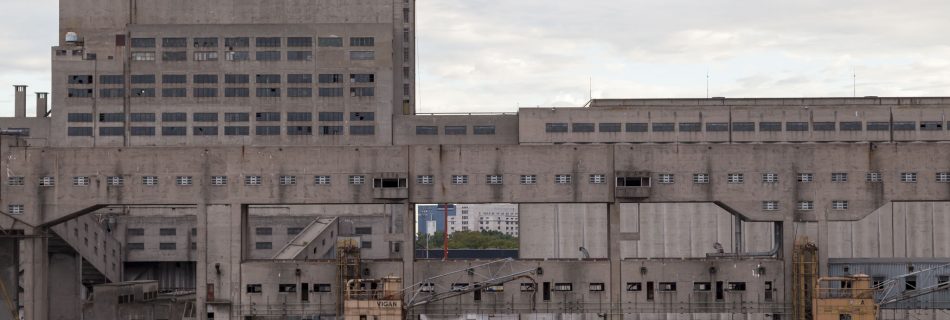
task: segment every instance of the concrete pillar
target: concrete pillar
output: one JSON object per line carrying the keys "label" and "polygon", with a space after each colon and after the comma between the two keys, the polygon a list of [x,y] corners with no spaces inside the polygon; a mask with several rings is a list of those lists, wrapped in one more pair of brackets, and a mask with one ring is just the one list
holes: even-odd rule
{"label": "concrete pillar", "polygon": [[52,253],[49,257],[49,272],[48,291],[49,315],[48,319],[53,320],[65,320],[76,319],[78,315],[82,313],[80,295],[81,297],[81,271],[82,261],[79,255],[73,251],[69,253]]}
{"label": "concrete pillar", "polygon": [[621,304],[622,300],[621,296],[623,288],[621,270],[621,263],[622,259],[621,255],[620,222],[620,214],[619,203],[616,202],[607,204],[608,216],[607,220],[608,226],[608,254],[610,265],[610,286],[609,284],[610,306],[611,310],[610,315],[610,319],[623,319]]}
{"label": "concrete pillar", "polygon": [[43,118],[47,116],[48,110],[48,93],[44,92],[36,92],[36,117]]}
{"label": "concrete pillar", "polygon": [[[217,204],[199,205],[197,221],[198,238],[197,242],[198,254],[196,284],[197,299],[196,304],[197,319],[207,319],[207,314],[209,310],[214,312],[214,319],[230,319],[232,313],[236,311],[241,302],[241,295],[240,284],[241,280],[240,267],[245,248],[244,243],[247,239],[245,227],[247,212],[246,207],[239,203]],[[214,293],[213,301],[209,301],[209,288],[213,288]]]}
{"label": "concrete pillar", "polygon": [[15,91],[15,112],[14,116],[18,118],[22,118],[26,116],[26,90],[27,86],[23,85],[14,85]]}
{"label": "concrete pillar", "polygon": [[414,272],[415,240],[415,235],[413,230],[416,223],[416,214],[414,205],[410,203],[406,203],[406,218],[404,221],[406,227],[403,228],[402,260],[403,264],[403,286],[406,287],[413,285],[416,281],[413,276]]}
{"label": "concrete pillar", "polygon": [[[23,312],[24,319],[31,320],[44,320],[48,319],[47,291],[48,287],[48,240],[44,237],[34,237],[32,238],[25,238],[20,241],[23,248],[22,265],[24,272],[24,291],[23,300],[20,304],[24,306]],[[29,235],[46,234],[45,230],[41,232],[31,231]]]}
{"label": "concrete pillar", "polygon": [[17,308],[20,304],[18,297],[18,292],[17,288],[19,279],[18,275],[19,269],[19,249],[17,240],[13,238],[4,238],[0,240],[0,279],[6,292],[0,292],[0,320],[13,320],[10,308],[4,299],[12,299],[13,308]]}
{"label": "concrete pillar", "polygon": [[206,314],[206,304],[208,276],[207,278],[208,268],[208,205],[204,203],[199,203],[196,208],[197,220],[196,226],[197,230],[197,236],[196,279],[195,283],[196,291],[196,298],[195,305],[196,319],[207,319]]}

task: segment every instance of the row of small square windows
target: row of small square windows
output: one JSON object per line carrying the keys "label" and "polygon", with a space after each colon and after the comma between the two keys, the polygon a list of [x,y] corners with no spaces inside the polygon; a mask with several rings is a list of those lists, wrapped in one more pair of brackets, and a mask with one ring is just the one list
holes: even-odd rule
{"label": "row of small square windows", "polygon": [[[146,236],[146,228],[127,228],[126,233],[129,236]],[[159,228],[159,236],[177,236],[177,228]],[[255,229],[255,235],[273,235],[273,227],[259,227]],[[303,228],[299,227],[286,227],[286,235],[295,235],[300,233]],[[197,228],[191,228],[191,236],[197,236]]]}
{"label": "row of small square windows", "polygon": [[[192,98],[214,98],[220,96],[218,88],[206,88],[192,88]],[[313,88],[287,88],[285,96],[289,98],[306,98],[313,97]],[[250,88],[224,88],[223,97],[230,98],[250,98]],[[188,96],[188,88],[161,88],[162,98],[184,98]],[[95,90],[80,88],[67,88],[67,98],[93,98]],[[350,97],[375,97],[375,87],[349,87]],[[106,88],[99,90],[98,98],[123,98],[125,94],[125,88]],[[278,98],[282,96],[280,88],[255,88],[255,96],[261,98]],[[133,88],[130,96],[134,98],[151,98],[156,97],[156,88]],[[318,88],[317,97],[344,97],[344,88]]]}
{"label": "row of small square windows", "polygon": [[[218,74],[192,74],[192,84],[218,84],[220,79]],[[277,84],[282,83],[282,74],[255,74],[255,84]],[[286,82],[292,84],[313,84],[313,74],[286,74]],[[187,75],[181,74],[161,74],[161,84],[188,84]],[[224,84],[247,84],[251,83],[249,74],[224,74]],[[132,74],[129,79],[131,84],[156,84],[156,76],[152,74]],[[349,77],[349,83],[375,83],[375,74],[369,73],[351,73]],[[344,83],[344,74],[318,74],[317,83],[326,84]],[[91,75],[68,75],[67,80],[68,84],[79,85],[92,85],[94,77]],[[99,84],[111,84],[120,85],[125,83],[124,75],[99,75]]]}
{"label": "row of small square windows", "polygon": [[[314,126],[286,126],[286,136],[309,136],[314,134]],[[220,135],[218,126],[192,126],[192,136],[216,136]],[[250,126],[224,126],[224,136],[250,136]],[[187,136],[188,127],[180,126],[162,126],[161,131],[161,136]],[[67,130],[67,136],[76,137],[93,137],[93,127],[75,127],[69,126]],[[281,134],[281,126],[255,126],[255,135],[262,136],[276,136]],[[317,126],[318,135],[331,136],[344,135],[344,126]],[[132,126],[129,133],[132,136],[156,136],[156,128],[145,126]],[[366,136],[375,134],[375,126],[354,126],[349,126],[349,135]],[[125,127],[99,127],[99,136],[125,136]]]}
{"label": "row of small square windows", "polygon": [[[814,210],[815,206],[814,201],[806,200],[801,201],[797,201],[795,210],[806,211]],[[767,211],[776,211],[780,209],[778,201],[771,200],[767,201],[762,201],[761,206],[762,210]],[[849,201],[845,200],[831,200],[831,208],[834,210],[847,210],[849,207]]]}
{"label": "row of small square windows", "polygon": [[[617,177],[617,186],[650,186],[649,178]],[[918,172],[902,172],[900,176],[900,182],[913,183],[918,182]],[[592,184],[604,184],[608,181],[606,174],[590,174],[587,181]],[[570,184],[573,180],[573,175],[567,174],[556,174],[553,180],[555,184]],[[497,185],[504,183],[504,175],[485,175],[485,184]],[[244,176],[245,185],[260,185],[264,182],[262,176],[254,175]],[[25,186],[25,176],[9,176],[6,183],[11,186]],[[538,184],[538,175],[519,175],[519,184]],[[121,176],[109,176],[105,178],[108,186],[120,186],[124,184],[125,178]],[[729,173],[726,182],[736,184],[744,183],[744,173]],[[468,184],[470,180],[469,175],[451,175],[450,184]],[[283,175],[278,178],[279,185],[296,185],[298,176],[289,176]],[[72,181],[74,186],[88,186],[91,182],[91,178],[87,176],[75,176]],[[659,174],[657,182],[661,184],[671,184],[675,182],[674,174]],[[433,184],[435,180],[434,175],[417,175],[416,180],[417,184]],[[772,173],[762,173],[762,183],[777,183],[779,179],[778,174]],[[710,175],[703,173],[693,174],[693,182],[703,184],[710,182]],[[193,185],[193,176],[176,176],[175,181],[176,185]],[[365,183],[366,179],[364,175],[348,175],[348,183],[356,185]],[[314,176],[314,183],[318,185],[329,185],[331,181],[331,176],[323,175]],[[211,176],[210,185],[226,185],[228,181],[228,176]],[[848,182],[848,173],[831,173],[831,182]],[[866,173],[866,182],[883,182],[882,174],[875,172]],[[141,182],[145,185],[157,185],[160,177],[154,176],[142,176]],[[814,174],[809,173],[798,173],[797,182],[814,182]],[[55,186],[55,177],[45,176],[39,179],[39,186]],[[950,183],[950,172],[938,172],[935,176],[937,182]]]}
{"label": "row of small square windows", "polygon": [[[286,61],[304,61],[309,62],[314,60],[312,51],[286,51]],[[168,62],[179,62],[188,60],[186,51],[162,51],[160,60]],[[267,51],[255,51],[255,61],[281,61],[282,56],[281,51],[269,50]],[[360,51],[349,51],[349,59],[356,61],[366,61],[375,60],[375,51],[360,50]],[[219,61],[219,55],[217,51],[195,51],[193,54],[193,61]],[[224,55],[226,61],[249,61],[251,56],[250,51],[227,51]],[[157,57],[155,52],[151,51],[133,51],[131,54],[131,61],[155,61]]]}
{"label": "row of small square windows", "polygon": [[[863,127],[868,131],[886,131],[890,130],[901,131],[928,130],[944,130],[944,121],[923,121],[919,122],[911,121],[876,122],[867,122],[865,127],[861,121],[849,121],[847,122],[785,122],[785,131],[809,131],[809,127],[815,131],[861,131]],[[677,132],[677,123],[664,123],[549,123],[545,123],[545,131],[549,133],[561,133],[574,132],[578,133],[607,132],[634,132],[638,133],[649,132]],[[705,123],[705,132],[756,132],[756,122],[723,122],[721,123]],[[678,132],[703,132],[703,123],[696,122],[678,123]],[[758,131],[768,132],[783,131],[783,122],[758,122]]]}
{"label": "row of small square windows", "polygon": [[[918,182],[918,172],[901,172],[899,175],[899,181],[907,183],[914,183]],[[743,173],[729,173],[726,177],[728,183],[735,184],[745,183],[745,176]],[[657,182],[661,184],[671,184],[675,182],[675,174],[662,173],[657,175]],[[865,174],[865,182],[883,182],[883,174],[879,172],[869,172]],[[761,176],[761,182],[766,183],[775,183],[779,182],[779,175],[775,173],[763,173]],[[703,184],[710,182],[710,175],[705,173],[695,173],[692,179],[694,183]],[[831,173],[830,178],[830,182],[848,182],[848,173]],[[935,182],[950,183],[950,172],[937,172],[935,175]],[[798,173],[796,176],[798,182],[814,182],[814,173]],[[618,181],[618,187],[622,184]]]}
{"label": "row of small square windows", "polygon": [[[192,42],[194,47],[199,48],[215,48],[219,46],[219,37],[194,37]],[[256,47],[281,47],[284,38],[280,37],[255,37],[254,42]],[[251,43],[250,37],[226,37],[224,40],[224,46],[228,48],[234,48],[249,47]],[[182,48],[187,47],[187,38],[183,37],[166,37],[161,39],[161,46],[167,48]],[[313,37],[286,37],[286,43],[288,47],[313,47]],[[155,48],[157,44],[156,38],[150,38],[140,37],[131,39],[131,48]],[[319,47],[342,47],[344,42],[342,37],[317,37],[317,43]],[[375,45],[375,41],[374,37],[350,37],[350,46],[357,47],[370,47]],[[117,44],[124,44],[124,38],[120,36],[117,39]]]}
{"label": "row of small square windows", "polygon": [[[193,122],[218,122],[220,113],[215,112],[196,112],[191,115]],[[223,118],[224,122],[250,122],[250,113],[244,112],[225,112]],[[161,114],[161,122],[186,122],[188,118],[186,112],[167,112]],[[281,112],[256,112],[254,120],[260,122],[272,122],[281,121]],[[313,121],[313,114],[309,112],[286,112],[286,121]],[[318,112],[318,121],[344,121],[344,112]],[[349,121],[375,121],[375,112],[349,112]],[[93,113],[67,113],[67,122],[93,122]],[[99,122],[125,122],[125,113],[99,113]],[[155,113],[130,113],[130,122],[155,122],[157,118]]]}

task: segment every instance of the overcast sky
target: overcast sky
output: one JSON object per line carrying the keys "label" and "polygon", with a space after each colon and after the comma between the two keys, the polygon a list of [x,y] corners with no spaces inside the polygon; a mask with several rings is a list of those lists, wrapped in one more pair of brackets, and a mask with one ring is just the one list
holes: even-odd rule
{"label": "overcast sky", "polygon": [[[706,74],[709,74],[709,96],[758,97],[853,96],[853,74],[857,74],[857,96],[950,96],[950,1],[836,0],[737,1],[717,0],[668,0],[658,1],[618,0],[557,1],[543,0],[418,0],[419,112],[455,112],[516,111],[517,107],[554,106],[582,106],[592,91],[593,98],[706,97]],[[12,114],[12,84],[30,84],[30,91],[49,91],[49,47],[56,43],[57,0],[7,0],[0,19],[0,115]],[[34,105],[32,92],[27,105]]]}

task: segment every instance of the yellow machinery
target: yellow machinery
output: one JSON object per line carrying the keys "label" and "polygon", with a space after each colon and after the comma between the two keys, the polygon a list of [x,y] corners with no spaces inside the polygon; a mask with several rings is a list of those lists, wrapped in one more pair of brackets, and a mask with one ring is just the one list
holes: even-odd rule
{"label": "yellow machinery", "polygon": [[871,285],[871,278],[866,275],[860,274],[846,277],[823,277],[818,279],[812,306],[815,320],[876,320],[879,306],[875,300],[875,290]]}

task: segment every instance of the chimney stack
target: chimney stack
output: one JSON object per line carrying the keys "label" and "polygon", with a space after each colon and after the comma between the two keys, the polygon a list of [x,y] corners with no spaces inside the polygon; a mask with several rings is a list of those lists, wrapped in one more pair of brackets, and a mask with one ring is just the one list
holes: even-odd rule
{"label": "chimney stack", "polygon": [[48,110],[48,93],[44,92],[36,92],[36,117],[43,118],[47,116]]}
{"label": "chimney stack", "polygon": [[22,118],[26,116],[26,91],[27,85],[14,85],[15,89],[15,111],[14,116],[18,118]]}

